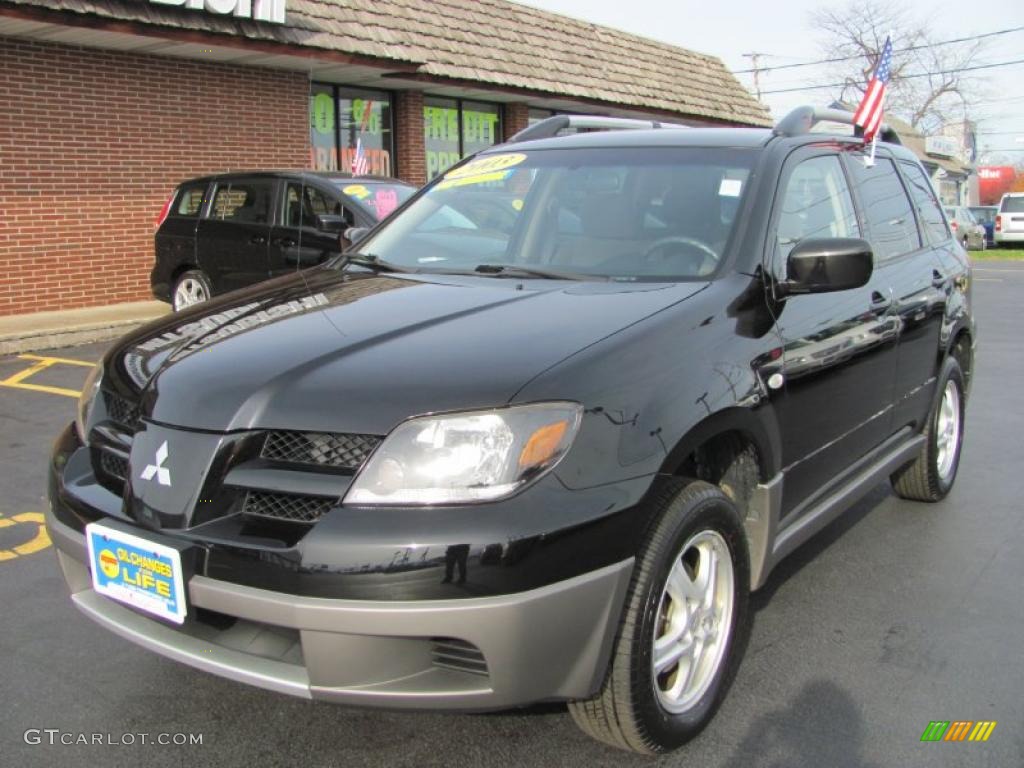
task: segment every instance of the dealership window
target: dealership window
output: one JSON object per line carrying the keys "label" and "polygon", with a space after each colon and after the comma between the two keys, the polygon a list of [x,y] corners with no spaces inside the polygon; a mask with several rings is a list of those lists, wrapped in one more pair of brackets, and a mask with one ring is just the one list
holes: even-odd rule
{"label": "dealership window", "polygon": [[333,170],[350,171],[360,142],[368,162],[369,173],[387,176],[394,176],[392,114],[391,96],[388,92],[322,84],[314,84],[310,94],[310,125],[311,147],[310,167],[319,170]]}
{"label": "dealership window", "polygon": [[424,135],[428,181],[466,156],[487,148],[498,142],[501,131],[500,109],[498,105],[438,97],[427,97],[424,102]]}
{"label": "dealership window", "polygon": [[940,198],[943,204],[954,206],[960,204],[960,192],[959,183],[954,180],[941,179],[940,182]]}

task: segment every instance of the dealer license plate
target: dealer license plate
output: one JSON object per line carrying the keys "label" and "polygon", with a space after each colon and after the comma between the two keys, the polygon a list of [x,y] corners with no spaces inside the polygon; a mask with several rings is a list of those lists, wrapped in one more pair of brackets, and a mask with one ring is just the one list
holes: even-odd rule
{"label": "dealer license plate", "polygon": [[177,624],[183,623],[187,612],[180,550],[97,523],[86,525],[86,535],[94,589],[99,593]]}

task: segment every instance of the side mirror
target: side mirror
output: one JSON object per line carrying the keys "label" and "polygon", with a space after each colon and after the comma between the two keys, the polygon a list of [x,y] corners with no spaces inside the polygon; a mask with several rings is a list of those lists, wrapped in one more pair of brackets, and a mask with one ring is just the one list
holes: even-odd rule
{"label": "side mirror", "polygon": [[348,225],[348,223],[343,215],[329,214],[321,214],[316,216],[316,225],[318,230],[326,232],[333,232],[338,233],[343,232]]}
{"label": "side mirror", "polygon": [[342,235],[343,241],[348,241],[342,243],[343,247],[346,247],[354,245],[366,236],[370,229],[366,227],[349,227]]}
{"label": "side mirror", "polygon": [[873,267],[873,256],[871,246],[867,241],[857,238],[830,238],[826,239],[808,239],[798,242],[790,252],[787,262],[787,280],[780,284],[781,295],[833,292],[864,286],[871,278]]}

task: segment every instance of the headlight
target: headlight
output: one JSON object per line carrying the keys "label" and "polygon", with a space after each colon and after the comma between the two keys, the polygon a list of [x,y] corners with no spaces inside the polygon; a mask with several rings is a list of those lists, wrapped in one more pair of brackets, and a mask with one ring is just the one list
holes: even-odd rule
{"label": "headlight", "polygon": [[401,424],[387,437],[355,479],[344,501],[353,504],[441,504],[493,500],[510,495],[554,467],[568,450],[579,427],[582,411],[579,403],[553,402],[482,411],[414,418]]}
{"label": "headlight", "polygon": [[79,436],[83,443],[87,442],[87,431],[88,419],[100,387],[103,370],[102,362],[96,365],[89,373],[83,386],[78,402],[76,418],[76,426]]}

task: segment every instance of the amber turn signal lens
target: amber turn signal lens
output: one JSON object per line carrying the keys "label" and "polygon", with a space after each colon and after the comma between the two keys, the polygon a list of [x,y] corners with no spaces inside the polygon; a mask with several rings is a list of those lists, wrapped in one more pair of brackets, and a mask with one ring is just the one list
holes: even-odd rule
{"label": "amber turn signal lens", "polygon": [[569,421],[562,420],[539,428],[530,437],[520,454],[518,462],[520,469],[526,469],[542,465],[555,455],[569,427]]}

